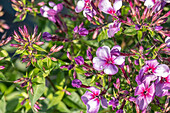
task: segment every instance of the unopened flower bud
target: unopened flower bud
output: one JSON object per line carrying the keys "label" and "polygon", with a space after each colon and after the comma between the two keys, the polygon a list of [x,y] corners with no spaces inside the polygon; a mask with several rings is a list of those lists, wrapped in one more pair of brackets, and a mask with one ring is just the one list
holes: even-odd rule
{"label": "unopened flower bud", "polygon": [[0,66],[0,70],[4,69],[5,67],[4,66]]}
{"label": "unopened flower bud", "polygon": [[87,73],[89,72],[85,73],[84,72],[85,76],[87,76],[88,77],[92,75],[92,73]]}
{"label": "unopened flower bud", "polygon": [[70,58],[68,59],[72,61],[72,56],[71,58],[70,52],[67,51],[67,57]]}
{"label": "unopened flower bud", "polygon": [[131,52],[136,53],[137,53],[137,51],[133,49],[130,49]]}
{"label": "unopened flower bud", "polygon": [[84,58],[81,56],[79,56],[75,58],[74,59],[77,65],[83,65],[84,63]]}
{"label": "unopened flower bud", "polygon": [[30,91],[33,96],[33,94],[34,92],[32,87],[31,85]]}
{"label": "unopened flower bud", "polygon": [[24,99],[21,103],[22,106],[26,101],[26,99]]}
{"label": "unopened flower bud", "polygon": [[137,65],[139,65],[139,60],[137,60],[139,59],[135,60],[134,64]]}
{"label": "unopened flower bud", "polygon": [[90,60],[94,59],[93,58],[93,57],[90,51],[87,49],[86,52],[87,55]]}
{"label": "unopened flower bud", "polygon": [[55,44],[52,48],[51,46],[50,52],[53,52],[56,47],[56,46]]}
{"label": "unopened flower bud", "polygon": [[160,49],[166,47],[167,45],[168,44],[164,43],[160,45]]}
{"label": "unopened flower bud", "polygon": [[45,5],[45,3],[44,2],[40,2],[36,5],[41,6]]}
{"label": "unopened flower bud", "polygon": [[144,49],[143,46],[140,46],[139,49],[140,54],[142,54]]}
{"label": "unopened flower bud", "polygon": [[19,85],[22,87],[23,87],[27,85],[27,82],[24,82]]}
{"label": "unopened flower bud", "polygon": [[34,104],[34,107],[38,109],[40,109],[39,105],[38,104]]}
{"label": "unopened flower bud", "polygon": [[[70,70],[75,66],[72,64],[68,66],[68,70]],[[61,68],[61,67],[60,66],[60,68]]]}
{"label": "unopened flower bud", "polygon": [[47,99],[45,97],[41,97],[37,100],[42,100]]}
{"label": "unopened flower bud", "polygon": [[76,79],[77,75],[76,71],[74,70],[73,74],[73,78]]}
{"label": "unopened flower bud", "polygon": [[163,27],[161,26],[155,26],[155,31],[159,31],[163,29]]}
{"label": "unopened flower bud", "polygon": [[82,82],[78,79],[74,79],[72,82],[72,86],[78,88],[80,88],[82,84]]}
{"label": "unopened flower bud", "polygon": [[43,42],[35,42],[36,45],[43,45],[45,43]]}
{"label": "unopened flower bud", "polygon": [[51,60],[56,61],[58,60],[54,57],[51,57]]}
{"label": "unopened flower bud", "polygon": [[96,85],[99,87],[104,87],[98,82],[96,82]]}
{"label": "unopened flower bud", "polygon": [[15,48],[22,46],[19,44],[10,44],[10,46],[15,47],[17,47]]}
{"label": "unopened flower bud", "polygon": [[60,67],[60,69],[67,68],[68,68],[68,65],[64,65]]}
{"label": "unopened flower bud", "polygon": [[52,52],[57,52],[61,50],[61,48],[62,50],[64,46],[62,45],[63,46],[59,46]]}

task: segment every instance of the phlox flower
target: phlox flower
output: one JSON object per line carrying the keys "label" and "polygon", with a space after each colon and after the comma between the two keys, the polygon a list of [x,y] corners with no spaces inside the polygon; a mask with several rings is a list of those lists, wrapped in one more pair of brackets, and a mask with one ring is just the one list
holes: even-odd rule
{"label": "phlox flower", "polygon": [[109,25],[109,29],[107,33],[109,38],[113,37],[115,33],[118,33],[116,32],[120,31],[120,29],[121,23],[116,20],[112,23],[110,24]]}
{"label": "phlox flower", "polygon": [[168,37],[165,39],[165,43],[168,45],[166,45],[169,49],[170,47],[170,37]]}
{"label": "phlox flower", "polygon": [[156,81],[155,80],[156,88],[155,95],[161,97],[166,95],[170,95],[170,93],[167,91],[170,90],[170,72],[169,75],[166,77],[158,77]]}
{"label": "phlox flower", "polygon": [[63,7],[62,3],[56,5],[55,3],[50,1],[49,4],[50,7],[53,7],[51,8],[50,8],[47,6],[43,6],[40,8],[40,12],[42,16],[47,18],[51,21],[55,23],[56,21],[56,17],[55,17],[57,13],[62,12],[60,11],[64,8]]}
{"label": "phlox flower", "polygon": [[76,5],[75,12],[77,13],[81,13],[79,12],[83,11],[83,14],[86,18],[86,14],[92,17],[95,15],[96,15],[96,11],[92,8],[91,4],[91,0],[79,0],[77,3],[77,7]]}
{"label": "phlox flower", "polygon": [[158,76],[165,77],[167,77],[169,73],[169,68],[168,66],[164,64],[160,64],[160,66],[156,59],[152,59],[154,60],[149,60],[145,62],[145,64],[141,69],[139,72],[139,74],[136,78],[136,82],[139,84],[152,81],[156,80]]}
{"label": "phlox flower", "polygon": [[170,3],[168,0],[145,0],[144,3],[144,5],[148,8],[154,8],[152,9],[154,12],[158,11],[164,7],[166,3]]}
{"label": "phlox flower", "polygon": [[143,83],[136,87],[135,94],[133,95],[137,96],[138,94],[138,97],[136,99],[136,103],[139,107],[140,110],[145,110],[149,104],[150,104],[154,97],[155,91],[155,86],[153,82],[152,85],[149,87],[150,82],[146,82],[148,83],[146,84]]}
{"label": "phlox flower", "polygon": [[120,56],[120,53],[121,47],[117,45],[115,46],[110,50],[111,49],[107,46],[99,47],[96,52],[97,57],[94,57],[93,60],[93,65],[94,69],[95,69],[99,71],[104,69],[104,73],[111,75],[113,75],[117,73],[118,71],[118,69],[116,65],[122,65],[125,61],[125,56]]}
{"label": "phlox flower", "polygon": [[90,88],[86,88],[90,90],[91,91],[86,91],[85,93],[81,98],[85,105],[86,105],[87,109],[87,113],[97,113],[100,107],[100,101],[101,99],[101,104],[103,108],[107,108],[108,104],[107,105],[107,100],[102,96],[100,94],[100,90],[94,87],[88,87]]}
{"label": "phlox flower", "polygon": [[75,27],[74,29],[74,33],[78,33],[80,36],[84,36],[88,35],[89,31],[85,28],[84,29],[83,25],[79,24],[81,25]]}
{"label": "phlox flower", "polygon": [[116,1],[112,4],[114,5],[112,6],[110,1],[108,0],[100,0],[99,5],[98,6],[100,10],[107,14],[113,15],[115,13],[122,7],[122,0],[114,0]]}
{"label": "phlox flower", "polygon": [[112,96],[112,100],[109,101],[109,105],[112,105],[112,110],[114,110],[119,104],[119,100],[113,97]]}

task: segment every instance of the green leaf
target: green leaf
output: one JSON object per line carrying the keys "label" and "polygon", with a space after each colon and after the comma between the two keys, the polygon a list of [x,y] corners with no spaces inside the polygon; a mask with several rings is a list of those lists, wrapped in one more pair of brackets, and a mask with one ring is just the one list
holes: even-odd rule
{"label": "green leaf", "polygon": [[98,36],[98,42],[102,41],[100,40],[108,39],[107,31],[103,29],[102,30]]}
{"label": "green leaf", "polygon": [[135,27],[126,27],[125,31],[124,32],[125,35],[132,36],[136,35],[137,32],[136,31]]}
{"label": "green leaf", "polygon": [[70,111],[62,101],[61,100],[57,106],[57,110],[58,110],[63,113],[72,113]]}
{"label": "green leaf", "polygon": [[3,73],[1,71],[0,74],[0,80],[7,80]]}
{"label": "green leaf", "polygon": [[144,65],[144,60],[140,58],[139,61],[139,65],[142,66]]}
{"label": "green leaf", "polygon": [[14,53],[13,57],[19,54],[25,53],[23,52],[26,50],[18,50],[20,49],[16,50],[15,55]]}
{"label": "green leaf", "polygon": [[51,108],[51,107],[56,105],[61,102],[62,99],[64,95],[64,91],[57,91],[55,94],[55,95],[52,100],[49,104],[47,109]]}
{"label": "green leaf", "polygon": [[138,31],[138,35],[137,35],[139,42],[141,40],[142,36],[142,31]]}
{"label": "green leaf", "polygon": [[33,44],[33,46],[36,50],[41,51],[42,51],[46,52],[47,51],[35,44]]}
{"label": "green leaf", "polygon": [[38,80],[36,81],[40,83],[33,86],[34,93],[33,96],[29,90],[29,98],[31,102],[31,107],[34,112],[34,108],[33,108],[35,103],[41,96],[44,92],[45,90],[45,78],[41,77],[40,77],[37,79]]}
{"label": "green leaf", "polygon": [[20,17],[22,13],[19,14],[13,21],[13,23],[18,22],[24,21],[27,15],[27,11],[26,13],[25,11],[26,14],[24,15],[23,16],[21,20],[20,21]]}
{"label": "green leaf", "polygon": [[135,58],[133,59],[139,59],[139,57],[140,56],[136,55],[131,57]]}
{"label": "green leaf", "polygon": [[66,98],[70,100],[71,102],[72,100],[72,103],[76,104],[78,106],[83,109],[85,109],[85,106],[82,101],[80,97],[76,92],[72,92],[71,95],[67,96]]}
{"label": "green leaf", "polygon": [[0,113],[6,113],[6,104],[5,97],[3,96],[0,101]]}

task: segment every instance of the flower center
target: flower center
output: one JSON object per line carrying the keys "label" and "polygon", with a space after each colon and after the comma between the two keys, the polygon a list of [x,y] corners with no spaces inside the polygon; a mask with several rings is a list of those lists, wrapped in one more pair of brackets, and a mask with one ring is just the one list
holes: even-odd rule
{"label": "flower center", "polygon": [[167,82],[166,78],[161,77],[161,82],[163,83]]}

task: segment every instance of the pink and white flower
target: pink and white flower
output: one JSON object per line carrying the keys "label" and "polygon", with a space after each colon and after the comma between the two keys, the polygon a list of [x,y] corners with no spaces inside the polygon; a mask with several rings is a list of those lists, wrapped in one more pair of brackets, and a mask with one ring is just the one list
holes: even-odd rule
{"label": "pink and white flower", "polygon": [[42,16],[47,18],[51,21],[55,23],[56,21],[56,19],[55,15],[62,11],[63,7],[62,3],[56,5],[55,3],[50,1],[49,4],[50,7],[53,7],[51,8],[50,8],[47,6],[43,6],[40,8],[40,12]]}
{"label": "pink and white flower", "polygon": [[104,69],[104,73],[111,75],[113,75],[117,73],[118,71],[118,69],[116,65],[122,65],[125,61],[125,56],[120,56],[120,53],[121,47],[117,45],[115,46],[110,50],[111,49],[107,46],[99,47],[96,52],[97,57],[93,58],[93,65],[94,69],[98,70],[99,71]]}
{"label": "pink and white flower", "polygon": [[145,64],[141,69],[139,72],[139,74],[136,78],[136,82],[139,84],[152,81],[156,80],[157,78],[157,77],[161,76],[159,77],[167,77],[169,73],[170,73],[169,68],[167,65],[163,64],[157,65],[159,64],[156,59],[152,59],[154,60],[149,60],[145,62]]}
{"label": "pink and white flower", "polygon": [[113,15],[115,13],[122,7],[122,0],[114,0],[116,1],[112,4],[114,5],[112,6],[110,1],[108,0],[100,0],[100,2],[98,6],[100,10],[107,14]]}
{"label": "pink and white flower", "polygon": [[115,33],[118,33],[116,32],[120,31],[120,29],[121,23],[116,20],[112,23],[110,24],[109,25],[109,29],[107,33],[109,38],[113,37]]}
{"label": "pink and white flower", "polygon": [[153,82],[152,85],[149,87],[150,82],[149,84],[145,84],[143,83],[141,84],[140,85],[136,87],[135,94],[133,95],[137,96],[138,94],[138,97],[136,99],[136,103],[139,107],[140,110],[145,110],[149,104],[150,104],[154,97],[155,91],[155,86]]}
{"label": "pink and white flower", "polygon": [[92,8],[91,4],[91,0],[79,0],[77,3],[77,7],[76,5],[75,11],[76,13],[80,13],[82,10],[83,12],[84,17],[86,17],[86,15],[88,15],[92,17],[95,15],[96,15],[96,11]]}
{"label": "pink and white flower", "polygon": [[81,98],[85,105],[86,105],[87,109],[87,113],[97,113],[100,107],[100,101],[101,99],[101,104],[103,108],[107,108],[108,104],[107,105],[107,100],[102,96],[100,94],[100,90],[94,87],[88,87],[90,88],[86,88],[88,89],[92,92],[86,91],[85,93]]}
{"label": "pink and white flower", "polygon": [[170,90],[170,74],[166,77],[158,77],[158,78],[155,83],[156,85],[156,90],[155,88],[156,92],[155,90],[156,97],[157,96],[161,97],[166,95],[170,95],[169,91],[167,90]]}

